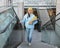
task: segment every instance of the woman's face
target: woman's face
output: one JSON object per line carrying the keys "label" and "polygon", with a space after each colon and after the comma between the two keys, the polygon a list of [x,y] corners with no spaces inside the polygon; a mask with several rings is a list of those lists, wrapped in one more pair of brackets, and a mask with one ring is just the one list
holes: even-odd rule
{"label": "woman's face", "polygon": [[33,13],[33,10],[28,10],[28,13],[31,14]]}

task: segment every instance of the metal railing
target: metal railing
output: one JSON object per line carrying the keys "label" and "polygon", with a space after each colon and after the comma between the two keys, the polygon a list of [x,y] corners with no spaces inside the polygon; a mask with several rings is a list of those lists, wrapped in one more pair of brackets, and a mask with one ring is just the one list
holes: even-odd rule
{"label": "metal railing", "polygon": [[[13,7],[11,8],[8,8],[13,10],[15,14],[14,13],[15,16],[13,18],[4,29],[0,31],[0,34],[4,33],[8,27],[16,17],[18,23],[19,19],[17,16],[16,12],[15,12]],[[6,10],[2,12],[0,13],[2,13],[6,11],[8,10]]]}
{"label": "metal railing", "polygon": [[[60,18],[58,18],[45,26],[43,26],[44,30],[42,31],[42,40],[40,40],[46,43],[50,44],[55,46],[57,46],[57,47],[60,46],[60,25],[57,24],[57,21],[59,21],[60,20]],[[50,26],[53,22],[56,22],[55,24],[55,30],[47,30],[47,28],[46,27]],[[60,13],[57,14],[57,16],[60,15]],[[60,48],[60,47],[59,47]]]}
{"label": "metal railing", "polygon": [[[43,25],[42,27],[46,27],[52,24],[52,23],[57,21],[60,20],[60,18],[57,19],[51,22],[52,19],[56,19],[55,18],[51,18],[48,22]],[[56,16],[56,18],[59,14],[60,16],[60,11]],[[47,24],[48,23],[50,24]]]}

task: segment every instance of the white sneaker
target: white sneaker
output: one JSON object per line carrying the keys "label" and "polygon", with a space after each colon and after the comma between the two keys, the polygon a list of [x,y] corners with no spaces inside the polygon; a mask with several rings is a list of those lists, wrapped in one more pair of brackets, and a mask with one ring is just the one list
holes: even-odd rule
{"label": "white sneaker", "polygon": [[31,43],[29,43],[29,46],[31,46]]}

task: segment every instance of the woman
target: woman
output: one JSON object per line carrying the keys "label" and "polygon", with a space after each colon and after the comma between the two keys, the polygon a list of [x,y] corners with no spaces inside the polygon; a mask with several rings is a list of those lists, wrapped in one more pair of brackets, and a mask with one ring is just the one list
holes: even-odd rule
{"label": "woman", "polygon": [[32,37],[32,33],[34,29],[34,26],[37,22],[37,17],[35,17],[34,13],[33,15],[33,10],[30,6],[28,9],[28,11],[25,15],[22,21],[21,22],[21,23],[25,23],[26,30],[27,34],[27,39],[29,46],[31,45]]}

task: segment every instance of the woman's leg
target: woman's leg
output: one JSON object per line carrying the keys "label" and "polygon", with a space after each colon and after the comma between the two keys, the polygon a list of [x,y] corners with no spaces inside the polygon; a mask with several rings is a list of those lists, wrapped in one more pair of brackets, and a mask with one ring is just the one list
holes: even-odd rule
{"label": "woman's leg", "polygon": [[32,29],[28,28],[26,29],[27,33],[27,40],[29,44],[30,45],[31,45],[32,37],[32,33],[34,29],[30,28]]}
{"label": "woman's leg", "polygon": [[26,28],[27,36],[27,40],[29,43],[29,32],[30,32],[28,28]]}
{"label": "woman's leg", "polygon": [[29,43],[31,43],[32,39],[32,33],[34,29],[29,29]]}

